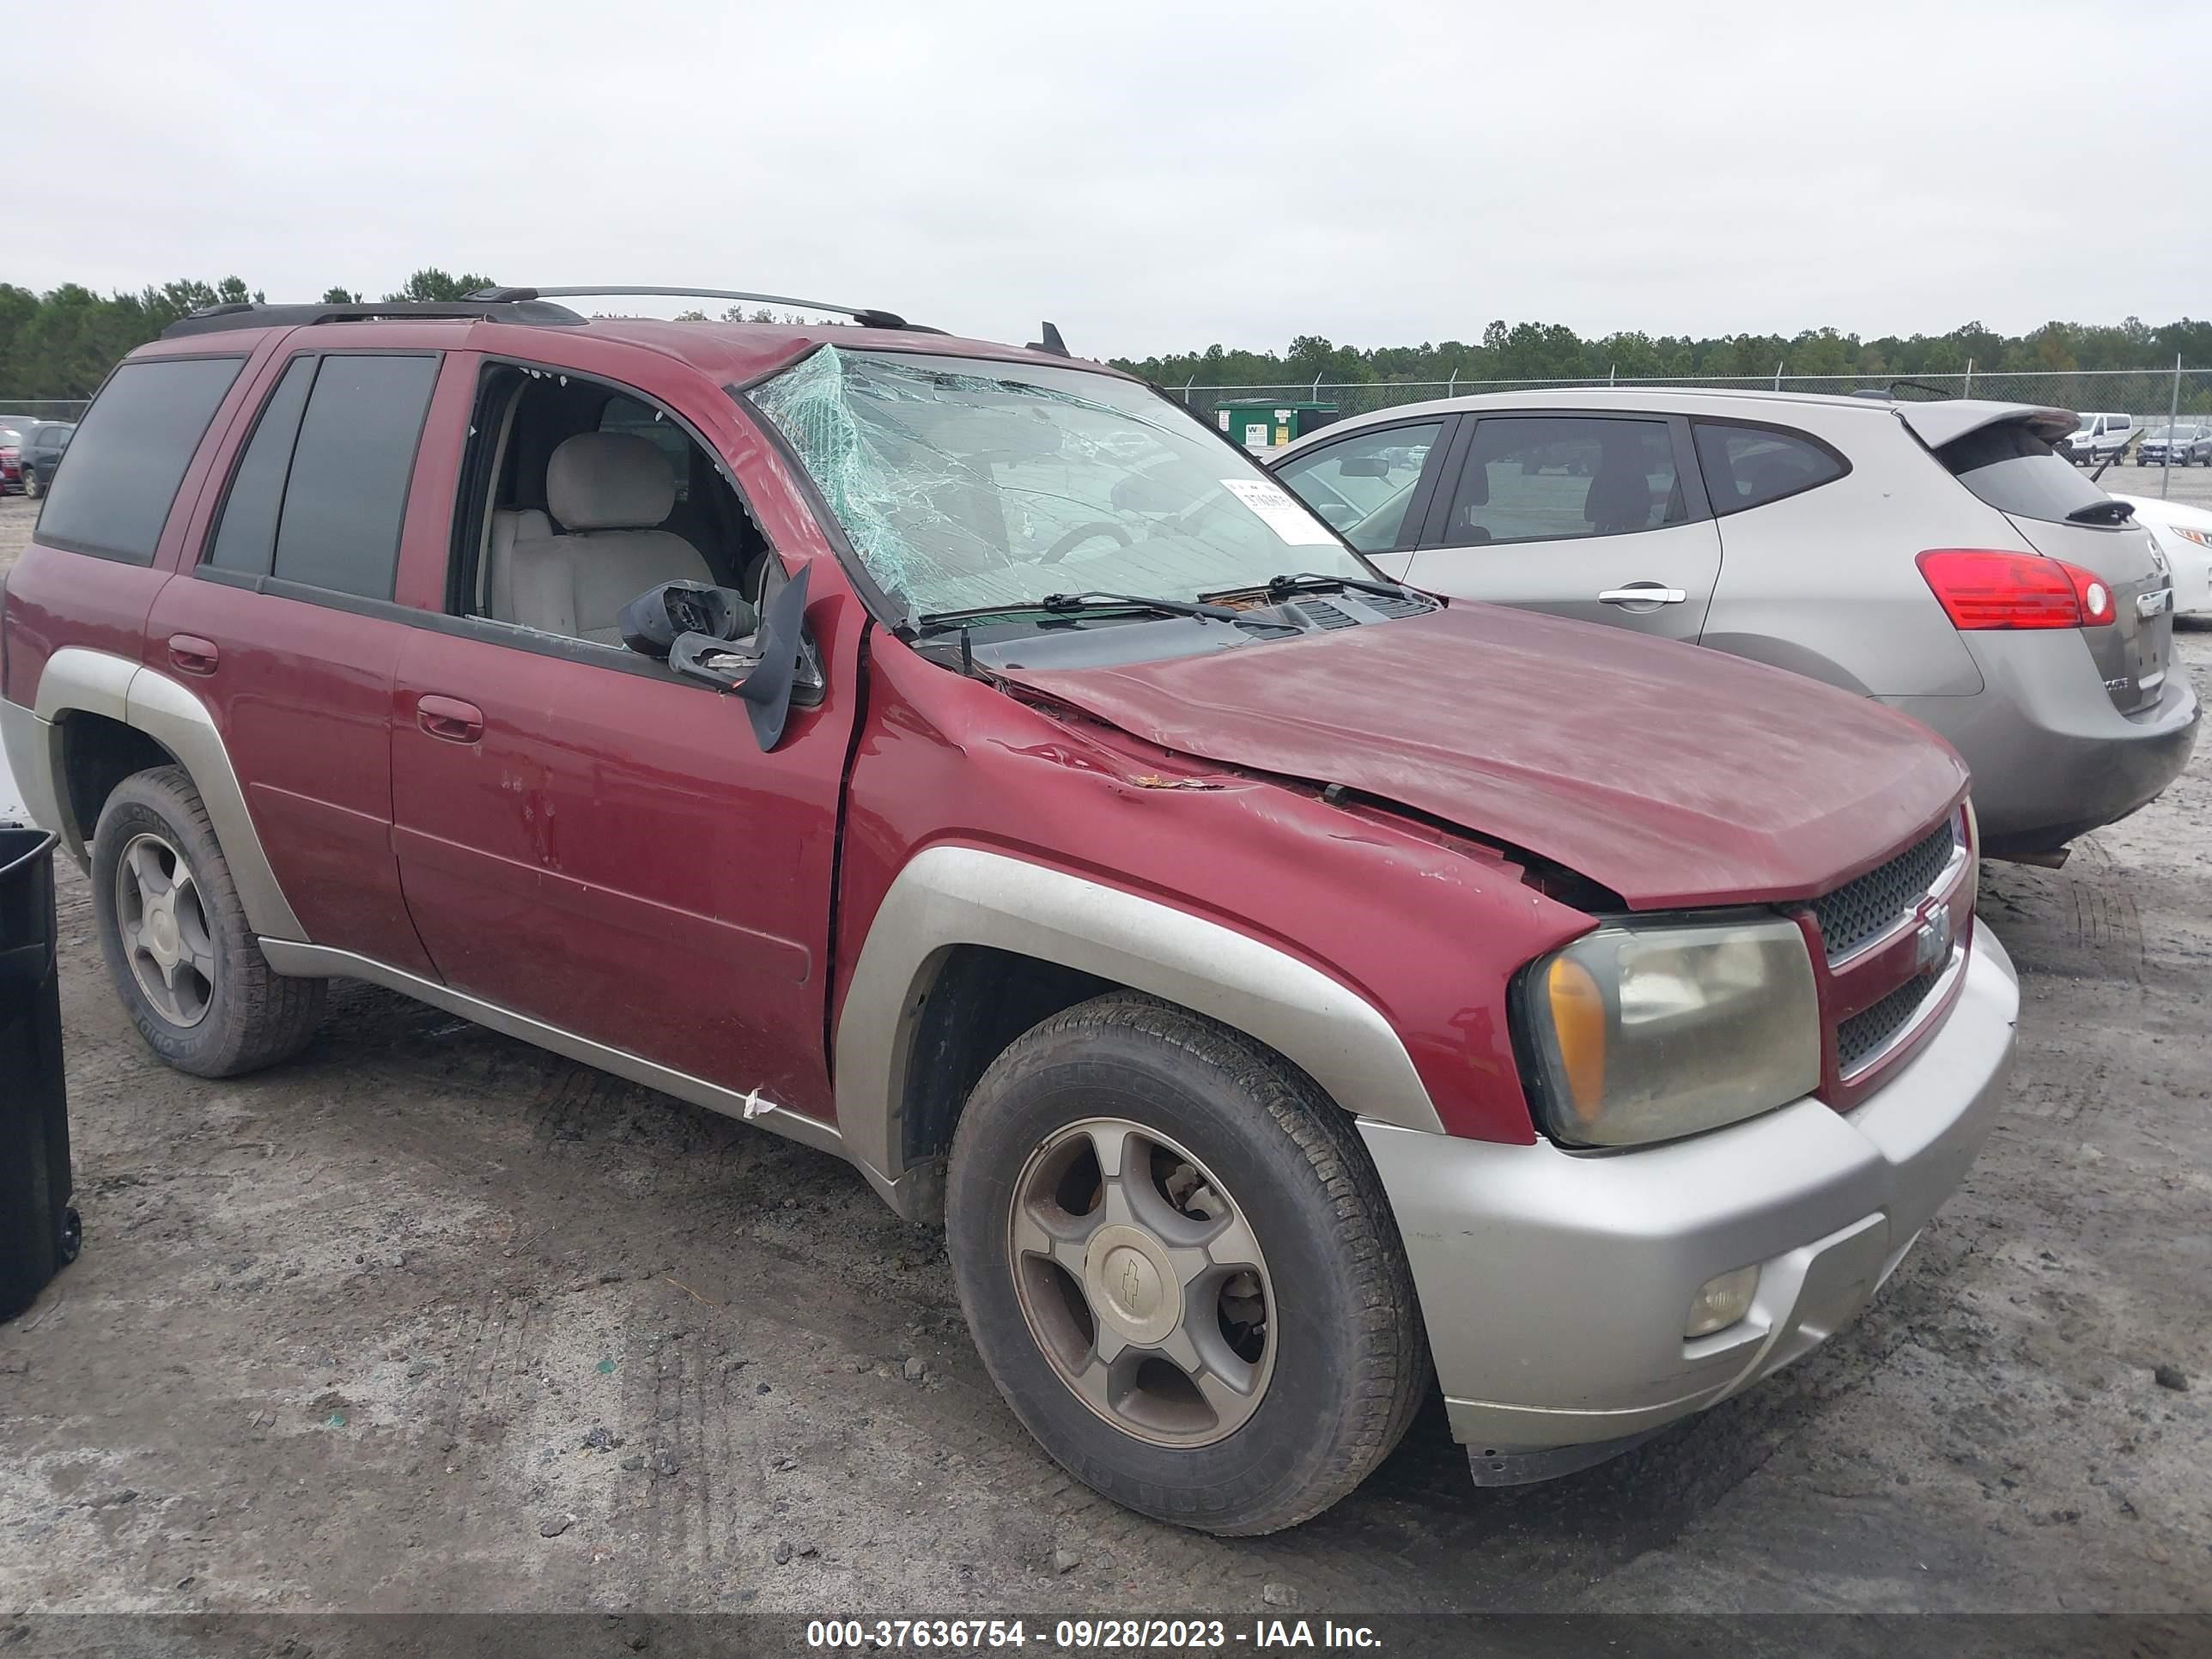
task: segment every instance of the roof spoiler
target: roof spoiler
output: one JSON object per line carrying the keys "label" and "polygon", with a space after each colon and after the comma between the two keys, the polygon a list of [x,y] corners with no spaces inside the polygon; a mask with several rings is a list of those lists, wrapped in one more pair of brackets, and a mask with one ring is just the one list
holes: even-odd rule
{"label": "roof spoiler", "polygon": [[2078,418],[2074,411],[2054,407],[1978,400],[1951,399],[1943,401],[1899,403],[1895,409],[1899,418],[1929,449],[1938,449],[1974,432],[1998,424],[2014,423],[2025,425],[2037,436],[2052,444],[2077,430]]}

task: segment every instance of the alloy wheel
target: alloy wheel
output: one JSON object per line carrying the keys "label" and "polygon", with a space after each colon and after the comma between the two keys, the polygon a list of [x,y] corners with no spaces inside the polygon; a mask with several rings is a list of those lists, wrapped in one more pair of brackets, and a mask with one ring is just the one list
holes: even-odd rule
{"label": "alloy wheel", "polygon": [[1095,1117],[1065,1126],[1032,1152],[1012,1188],[1007,1242],[1018,1301],[1031,1334],[1064,1383],[1094,1412],[1116,1428],[1154,1444],[1182,1449],[1211,1444],[1237,1431],[1258,1409],[1274,1368],[1276,1306],[1264,1258],[1250,1225],[1230,1193],[1183,1149],[1157,1132],[1126,1120]]}
{"label": "alloy wheel", "polygon": [[159,835],[142,832],[126,846],[116,870],[116,920],[125,956],[140,990],[156,1012],[173,1025],[190,1029],[205,1018],[213,1000],[216,972],[216,951],[200,890],[194,874],[175,847]]}

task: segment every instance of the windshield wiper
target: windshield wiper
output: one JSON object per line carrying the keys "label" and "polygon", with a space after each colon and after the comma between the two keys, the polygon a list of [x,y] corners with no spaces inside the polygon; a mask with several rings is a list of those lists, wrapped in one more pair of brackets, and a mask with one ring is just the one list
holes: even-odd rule
{"label": "windshield wiper", "polygon": [[1096,591],[1047,595],[1040,603],[1041,608],[1059,612],[1119,606],[1131,606],[1149,609],[1165,615],[1233,623],[1238,619],[1238,613],[1229,607],[1200,601],[1189,601]]}
{"label": "windshield wiper", "polygon": [[2134,516],[2133,504],[2115,499],[2107,499],[2086,504],[2069,512],[2066,516],[2068,523],[2121,525]]}
{"label": "windshield wiper", "polygon": [[1401,584],[1358,578],[1310,572],[1273,576],[1258,587],[1223,590],[1227,594],[1264,590],[1271,598],[1279,599],[1300,592],[1345,587],[1387,598],[1403,597],[1413,592]]}
{"label": "windshield wiper", "polygon": [[979,618],[1041,611],[1057,615],[1101,610],[1146,610],[1160,615],[1234,623],[1239,614],[1228,607],[1200,602],[1099,592],[1048,594],[1041,599],[923,614],[916,619],[916,625],[923,633],[956,627]]}

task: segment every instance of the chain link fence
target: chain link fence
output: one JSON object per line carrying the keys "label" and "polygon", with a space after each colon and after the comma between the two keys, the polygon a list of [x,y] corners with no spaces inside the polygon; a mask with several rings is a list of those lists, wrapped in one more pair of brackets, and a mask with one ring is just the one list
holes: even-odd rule
{"label": "chain link fence", "polygon": [[0,396],[0,420],[10,416],[21,416],[35,422],[75,422],[80,420],[90,400],[80,399],[15,398]]}
{"label": "chain link fence", "polygon": [[1962,372],[1913,375],[1809,375],[1778,372],[1758,375],[1607,376],[1545,379],[1468,379],[1349,383],[1326,380],[1231,386],[1194,383],[1165,388],[1198,413],[1211,414],[1221,403],[1334,402],[1340,419],[1412,403],[1468,395],[1607,386],[1742,389],[1834,394],[1874,392],[1905,399],[1972,398],[2063,408],[2077,412],[2129,413],[2139,426],[2163,427],[2172,414],[2185,422],[2212,423],[2212,368],[2172,368],[2019,373]]}

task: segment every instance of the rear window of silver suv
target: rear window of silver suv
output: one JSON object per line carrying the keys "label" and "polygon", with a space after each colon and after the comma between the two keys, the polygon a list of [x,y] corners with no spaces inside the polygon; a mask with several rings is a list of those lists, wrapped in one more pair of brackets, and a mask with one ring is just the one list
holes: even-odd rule
{"label": "rear window of silver suv", "polygon": [[1945,466],[1982,501],[2008,514],[2060,523],[2080,508],[2110,500],[2106,494],[2021,422],[2002,422],[1962,435],[1935,452]]}

